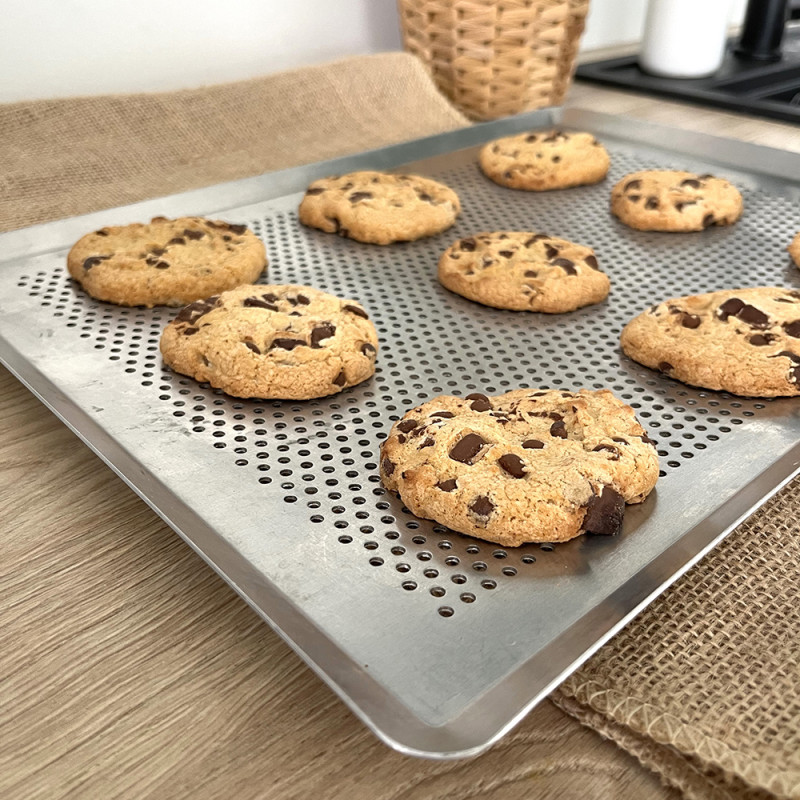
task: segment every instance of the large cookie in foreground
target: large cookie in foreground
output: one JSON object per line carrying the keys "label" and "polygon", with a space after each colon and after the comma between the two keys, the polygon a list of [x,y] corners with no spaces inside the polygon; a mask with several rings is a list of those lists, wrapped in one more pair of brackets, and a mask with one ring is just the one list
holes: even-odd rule
{"label": "large cookie in foreground", "polygon": [[732,224],[738,220],[743,211],[743,201],[740,191],[726,180],[708,174],[700,175],[691,172],[670,170],[646,170],[628,174],[613,187],[611,195],[611,212],[624,223],[635,229],[649,231],[682,232],[700,231],[713,226],[723,226]]}
{"label": "large cookie in foreground", "polygon": [[438,280],[448,289],[469,299],[496,308],[553,313],[566,312],[604,300],[608,295],[610,284],[608,276],[600,270],[596,256],[591,248],[541,233],[505,231],[479,234],[457,241],[441,256],[438,268]]}
{"label": "large cookie in foreground", "polygon": [[613,535],[620,527],[626,503],[641,503],[654,487],[660,471],[654,446],[630,408],[607,391],[542,391],[525,389],[493,397],[478,394],[438,397],[412,410],[394,425],[381,450],[381,475],[384,486],[397,493],[412,513],[433,520],[465,534],[511,547],[527,542],[566,541],[584,532]]}
{"label": "large cookie in foreground", "polygon": [[800,394],[800,292],[778,287],[767,287],[720,291],[673,299],[653,306],[630,321],[621,333],[622,350],[632,359],[687,384],[751,397],[791,396]]}
{"label": "large cookie in foreground", "polygon": [[384,245],[394,242],[409,241],[436,234],[452,226],[460,210],[460,200],[452,189],[432,179],[414,175],[399,175],[374,171],[360,171],[339,176],[320,179],[310,185],[299,207],[299,219],[303,224],[363,242]]}
{"label": "large cookie in foreground", "polygon": [[253,285],[244,286],[187,306],[166,326],[161,339],[161,349],[165,362],[174,370],[221,389],[231,395],[244,398],[305,399],[330,395],[366,380],[374,373],[378,341],[374,326],[363,307],[355,301],[342,299],[310,287],[294,285]]}
{"label": "large cookie in foreground", "polygon": [[157,217],[147,224],[135,223],[126,226],[106,227],[84,236],[69,251],[67,262],[68,272],[92,297],[124,306],[178,306],[255,281],[266,267],[265,249],[262,241],[243,225],[196,217],[172,219]]}
{"label": "large cookie in foreground", "polygon": [[518,134],[494,140],[484,145],[479,154],[479,164],[485,175],[498,184],[509,188],[531,191],[544,191],[597,183],[606,177],[610,163],[610,157],[604,146],[591,134],[583,132],[542,131]]}

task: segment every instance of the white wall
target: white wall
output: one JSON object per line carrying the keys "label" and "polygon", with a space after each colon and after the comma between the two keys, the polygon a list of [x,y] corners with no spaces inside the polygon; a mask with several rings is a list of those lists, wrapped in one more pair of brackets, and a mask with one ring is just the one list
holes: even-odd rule
{"label": "white wall", "polygon": [[[0,24],[0,102],[75,95],[168,90],[236,80],[354,55],[402,48],[395,0],[3,0]],[[647,0],[592,0],[582,51],[637,41],[641,36]],[[739,20],[747,0],[733,0]]]}
{"label": "white wall", "polygon": [[229,81],[363,53],[402,49],[395,0],[134,0],[3,0],[0,24],[0,102],[73,95],[166,90]]}

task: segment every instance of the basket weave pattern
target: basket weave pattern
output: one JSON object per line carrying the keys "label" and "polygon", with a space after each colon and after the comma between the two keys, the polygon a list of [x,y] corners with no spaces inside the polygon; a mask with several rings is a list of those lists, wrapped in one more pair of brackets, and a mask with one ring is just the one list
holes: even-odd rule
{"label": "basket weave pattern", "polygon": [[580,36],[583,30],[590,0],[398,0],[405,48],[427,65],[438,88],[466,115],[477,120],[489,120],[537,108],[560,104],[572,79]]}

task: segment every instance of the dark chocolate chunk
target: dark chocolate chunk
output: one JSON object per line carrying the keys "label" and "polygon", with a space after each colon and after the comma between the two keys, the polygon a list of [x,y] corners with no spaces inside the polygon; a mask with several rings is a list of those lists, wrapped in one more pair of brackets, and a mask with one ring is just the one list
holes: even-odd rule
{"label": "dark chocolate chunk", "polygon": [[429,415],[432,417],[434,417],[447,419],[452,418],[455,416],[453,412],[445,411],[437,411]]}
{"label": "dark chocolate chunk", "polygon": [[288,338],[274,338],[269,349],[274,349],[278,348],[288,350],[292,350],[297,347],[307,345],[304,341],[298,339]]}
{"label": "dark chocolate chunk", "polygon": [[768,334],[755,334],[750,337],[748,341],[751,345],[758,346],[764,346],[769,344],[777,338],[774,335],[766,333]]}
{"label": "dark chocolate chunk", "polygon": [[454,491],[457,487],[457,483],[456,479],[447,479],[436,484],[436,487],[445,492],[450,492]]}
{"label": "dark chocolate chunk", "polygon": [[658,365],[658,370],[665,373],[669,373],[674,369],[673,365],[666,361],[661,361]]}
{"label": "dark chocolate chunk", "polygon": [[187,322],[194,324],[198,319],[211,311],[217,306],[218,296],[213,296],[206,299],[193,302],[182,309],[177,315],[175,319],[176,322]]}
{"label": "dark chocolate chunk", "polygon": [[657,447],[657,442],[651,438],[646,434],[644,434],[639,436],[640,439],[644,442],[654,447]]}
{"label": "dark chocolate chunk", "polygon": [[577,275],[574,262],[568,259],[564,258],[557,258],[550,263],[555,266],[561,267],[568,275]]}
{"label": "dark chocolate chunk", "polygon": [[674,204],[677,211],[682,212],[685,207],[687,206],[696,204],[697,201],[693,200],[687,201],[678,201]]}
{"label": "dark chocolate chunk", "polygon": [[182,334],[188,336],[193,335],[197,333],[199,329],[195,327],[188,327],[184,329],[183,328]]}
{"label": "dark chocolate chunk", "polygon": [[353,204],[367,199],[371,199],[374,195],[370,192],[361,191],[359,192],[355,192],[348,197],[349,201]]}
{"label": "dark chocolate chunk", "polygon": [[524,274],[524,277],[535,278],[539,275],[538,274],[537,272],[533,270],[526,270]]}
{"label": "dark chocolate chunk", "polygon": [[792,362],[796,364],[800,364],[800,356],[790,351],[781,351],[770,358],[781,357],[785,357],[789,358]]}
{"label": "dark chocolate chunk", "polygon": [[691,329],[695,329],[699,327],[701,323],[701,318],[697,316],[688,313],[684,313],[681,320],[681,326]]}
{"label": "dark chocolate chunk", "polygon": [[194,240],[198,240],[206,234],[202,231],[198,231],[189,229],[184,229],[183,234],[186,238]]}
{"label": "dark chocolate chunk", "polygon": [[659,202],[657,196],[649,196],[645,203],[645,208],[649,210],[655,210],[659,208]]}
{"label": "dark chocolate chunk", "polygon": [[434,200],[428,193],[424,192],[417,191],[417,196],[421,201],[426,202],[430,204],[434,204]]}
{"label": "dark chocolate chunk", "polygon": [[686,179],[681,182],[679,186],[683,187],[700,188],[700,181],[695,179]]}
{"label": "dark chocolate chunk", "polygon": [[310,305],[310,299],[304,295],[298,294],[295,299],[297,304],[302,305]]}
{"label": "dark chocolate chunk", "polygon": [[542,142],[554,142],[561,138],[565,139],[569,137],[564,135],[562,131],[556,130],[543,138]]}
{"label": "dark chocolate chunk", "polygon": [[369,357],[373,357],[376,353],[376,348],[369,343],[363,343],[360,348],[363,355]]}
{"label": "dark chocolate chunk", "polygon": [[96,231],[95,230],[95,235],[102,236],[108,236],[110,232],[106,229],[101,229]]}
{"label": "dark chocolate chunk", "polygon": [[787,335],[793,338],[800,338],[800,320],[790,322],[782,324]]}
{"label": "dark chocolate chunk", "polygon": [[629,444],[628,440],[624,438],[620,437],[611,437],[613,442],[621,443],[627,445]]}
{"label": "dark chocolate chunk", "polygon": [[306,195],[318,195],[326,191],[326,187],[311,187],[306,190]]}
{"label": "dark chocolate chunk", "polygon": [[746,323],[752,327],[759,328],[766,328],[769,324],[769,318],[766,314],[750,304],[743,306],[736,315],[738,319]]}
{"label": "dark chocolate chunk", "polygon": [[586,507],[586,513],[582,527],[587,532],[602,535],[614,535],[619,531],[625,511],[625,502],[623,497],[609,486],[604,486],[599,494],[592,497]]}
{"label": "dark chocolate chunk", "polygon": [[611,453],[611,460],[618,461],[620,457],[620,454],[618,449],[611,445],[599,444],[592,449],[592,453],[593,452],[607,451]]}
{"label": "dark chocolate chunk", "polygon": [[417,427],[419,425],[418,421],[412,419],[408,419],[402,421],[397,424],[397,429],[405,433],[406,433]]}
{"label": "dark chocolate chunk", "polygon": [[707,213],[702,220],[702,224],[704,228],[708,228],[715,224],[715,218],[713,213]]}
{"label": "dark chocolate chunk", "polygon": [[168,241],[167,245],[185,245],[186,241],[184,237],[177,236],[179,237],[174,237]]}
{"label": "dark chocolate chunk", "polygon": [[516,454],[505,454],[498,459],[499,466],[507,473],[511,476],[518,479],[524,477],[526,473],[525,464]]}
{"label": "dark chocolate chunk", "polygon": [[560,438],[567,439],[568,437],[566,426],[563,421],[555,421],[551,426],[549,431],[551,436]]}
{"label": "dark chocolate chunk", "polygon": [[475,498],[472,504],[470,504],[469,509],[472,513],[479,517],[488,518],[491,514],[495,507],[495,506],[487,496],[483,495]]}
{"label": "dark chocolate chunk", "polygon": [[729,316],[736,316],[745,305],[743,301],[736,297],[727,299],[717,310],[717,315],[721,321],[726,321]]}
{"label": "dark chocolate chunk", "polygon": [[336,385],[342,387],[346,382],[346,376],[343,370],[331,381]]}
{"label": "dark chocolate chunk", "polygon": [[244,344],[252,351],[257,354],[260,354],[261,352],[260,348],[254,343],[249,341],[245,341]]}
{"label": "dark chocolate chunk", "polygon": [[156,269],[165,269],[170,267],[170,264],[167,262],[162,260],[158,260],[154,265]]}
{"label": "dark chocolate chunk", "polygon": [[152,255],[156,256],[160,256],[166,253],[166,249],[162,248],[154,248],[150,251]]}
{"label": "dark chocolate chunk", "polygon": [[247,226],[240,224],[231,224],[228,226],[230,231],[236,235],[240,235],[244,234],[247,230]]}
{"label": "dark chocolate chunk", "polygon": [[348,305],[343,306],[343,310],[348,311],[356,315],[365,319],[369,318],[366,312],[362,308],[352,305]]}
{"label": "dark chocolate chunk", "polygon": [[591,268],[599,271],[599,265],[597,260],[594,255],[590,255],[584,259],[585,263],[591,267]]}
{"label": "dark chocolate chunk", "polygon": [[521,446],[526,449],[541,449],[545,446],[543,442],[539,440],[535,439],[530,439],[523,442]]}
{"label": "dark chocolate chunk", "polygon": [[461,240],[459,244],[461,251],[473,251],[477,248],[477,243],[475,239],[470,237]]}
{"label": "dark chocolate chunk", "polygon": [[479,453],[487,442],[479,435],[474,433],[469,433],[458,441],[452,448],[449,453],[449,457],[456,461],[470,465],[474,464]]}
{"label": "dark chocolate chunk", "polygon": [[384,471],[387,476],[391,476],[394,472],[395,468],[395,464],[388,457],[384,457],[382,461],[382,467]]}
{"label": "dark chocolate chunk", "polygon": [[550,238],[548,234],[541,233],[533,236],[524,243],[524,247],[530,247],[536,242],[542,240],[546,240]]}
{"label": "dark chocolate chunk", "polygon": [[249,297],[244,299],[243,306],[246,307],[262,308],[273,311],[278,311],[278,307],[274,304],[256,297]]}
{"label": "dark chocolate chunk", "polygon": [[84,260],[83,265],[83,269],[86,271],[90,270],[90,269],[103,261],[111,258],[111,256],[93,256]]}
{"label": "dark chocolate chunk", "polygon": [[530,134],[528,134],[525,139],[526,142],[531,143],[537,141],[538,137],[538,135],[534,133]]}
{"label": "dark chocolate chunk", "polygon": [[632,202],[639,202],[641,199],[641,195],[637,194],[632,194],[627,196],[627,199]]}
{"label": "dark chocolate chunk", "polygon": [[563,416],[560,414],[556,412],[550,412],[546,415],[551,419],[556,421],[560,421],[563,420]]}
{"label": "dark chocolate chunk", "polygon": [[552,259],[557,257],[559,253],[559,248],[549,244],[545,246],[545,254],[548,259]]}
{"label": "dark chocolate chunk", "polygon": [[504,250],[498,252],[499,255],[505,258],[510,258],[514,255],[513,251],[509,250]]}
{"label": "dark chocolate chunk", "polygon": [[330,323],[326,322],[323,322],[312,329],[310,336],[310,346],[313,348],[317,348],[321,347],[320,342],[328,338],[333,337],[336,331],[336,327]]}
{"label": "dark chocolate chunk", "polygon": [[641,187],[641,180],[635,179],[626,183],[623,188],[623,191],[627,191],[631,190],[640,189]]}
{"label": "dark chocolate chunk", "polygon": [[478,412],[482,412],[490,410],[492,406],[487,396],[480,393],[473,393],[466,396],[465,400],[471,401],[470,409]]}
{"label": "dark chocolate chunk", "polygon": [[426,437],[423,441],[418,447],[418,449],[422,449],[428,447],[433,446],[435,440],[431,437]]}

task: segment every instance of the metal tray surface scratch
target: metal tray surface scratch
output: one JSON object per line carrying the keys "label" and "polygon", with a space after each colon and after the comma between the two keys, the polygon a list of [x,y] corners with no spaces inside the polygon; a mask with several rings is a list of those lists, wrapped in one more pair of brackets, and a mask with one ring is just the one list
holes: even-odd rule
{"label": "metal tray surface scratch", "polygon": [[[129,484],[267,620],[380,738],[405,753],[437,758],[477,755],[516,724],[539,700],[798,471],[800,463],[800,404],[795,399],[753,400],[687,387],[625,359],[617,344],[622,325],[650,304],[681,294],[758,285],[800,286],[800,274],[785,253],[800,217],[799,164],[786,153],[586,112],[549,109],[386,149],[0,235],[0,359]],[[619,537],[581,537],[567,544],[504,548],[468,538],[413,516],[379,486],[378,449],[392,422],[410,408],[438,394],[499,393],[516,387],[607,388],[632,405],[658,446],[663,477],[646,503],[629,508]],[[121,308],[91,300],[66,277],[65,252],[79,235],[106,224],[197,212],[248,224],[265,239],[270,265],[265,282],[298,282],[362,301],[378,328],[381,346],[375,378],[336,396],[307,402],[238,400],[172,372],[161,363],[158,347],[161,330],[176,310]],[[572,313],[552,316],[490,309],[451,294],[435,280],[438,256],[455,238],[497,229],[542,231],[591,245],[613,284],[608,302]],[[297,221],[296,208],[308,180],[353,168],[396,168],[440,178],[460,194],[464,210],[455,227],[433,238],[387,247],[365,245],[305,228]],[[744,192],[746,214],[735,226],[686,235],[638,232],[619,224],[607,210],[610,185],[629,171],[651,167],[687,168],[729,176]],[[494,137],[553,124],[594,132],[612,152],[612,172],[605,183],[560,192],[526,193],[501,188],[483,177],[476,164],[477,145]]]}

